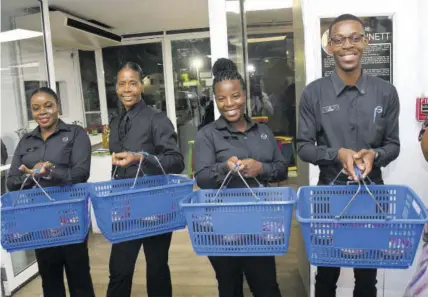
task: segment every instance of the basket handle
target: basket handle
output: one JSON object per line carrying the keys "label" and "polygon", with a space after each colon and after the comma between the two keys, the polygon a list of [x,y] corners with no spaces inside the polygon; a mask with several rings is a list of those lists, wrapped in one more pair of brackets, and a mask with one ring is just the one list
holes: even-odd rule
{"label": "basket handle", "polygon": [[[136,184],[139,172],[141,171],[141,172],[144,176],[145,174],[143,170],[142,167],[143,156],[146,157],[150,155],[149,153],[145,152],[139,152],[142,156],[140,159],[138,166],[137,172],[135,178],[134,177],[134,182],[131,188],[134,188]],[[153,156],[159,165],[166,179],[168,184],[170,183],[169,178],[164,169],[157,156],[153,155],[150,156]],[[112,179],[114,179],[118,166],[116,165],[113,172],[112,177]],[[133,154],[134,155],[138,153],[133,152],[129,152]]]}
{"label": "basket handle", "polygon": [[[214,200],[217,199],[218,196],[221,190],[226,186],[227,186],[231,179],[228,179],[231,174],[238,168],[239,168],[239,165],[235,165],[233,169],[229,171],[222,183],[215,196]],[[239,176],[244,183],[245,185],[250,191],[257,201],[260,201],[260,199],[254,192],[248,184],[245,179],[239,171],[237,172]],[[260,185],[258,186],[262,186],[258,179],[255,177],[251,177]]]}
{"label": "basket handle", "polygon": [[[28,179],[31,177],[35,183],[46,196],[50,201],[55,201],[43,188],[36,179],[35,180],[34,174],[27,174],[26,177],[21,185],[17,198],[14,201],[13,206],[15,206],[17,201],[19,198],[23,190],[23,188]],[[36,173],[40,172],[41,169],[38,169],[34,170],[34,173]]]}
{"label": "basket handle", "polygon": [[[362,174],[360,169],[359,169],[357,165],[354,165],[354,170],[356,174],[356,176],[360,179],[367,179],[370,183],[374,185],[375,183],[367,176],[364,178],[362,178]],[[344,174],[344,168],[342,168],[342,169],[333,180],[329,185],[334,185],[334,184],[340,176],[342,174]],[[351,184],[355,183],[355,181],[348,181],[347,183],[348,185]]]}
{"label": "basket handle", "polygon": [[[360,169],[355,165],[354,166],[354,170],[358,178],[358,188],[356,192],[339,215],[335,216],[336,219],[341,219],[343,215],[347,210],[352,202],[357,196],[361,190],[361,181],[372,200],[376,203],[377,207],[381,210],[386,220],[392,219],[391,218],[384,210],[380,205],[368,187],[366,183],[364,178],[362,178],[362,174]],[[334,181],[338,178],[336,176],[336,178]]]}

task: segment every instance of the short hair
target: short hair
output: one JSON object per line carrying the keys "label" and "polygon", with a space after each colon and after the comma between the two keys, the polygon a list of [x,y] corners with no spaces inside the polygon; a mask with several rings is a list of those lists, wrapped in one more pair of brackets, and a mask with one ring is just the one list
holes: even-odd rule
{"label": "short hair", "polygon": [[140,65],[134,62],[127,62],[119,69],[118,73],[124,69],[128,68],[138,73],[140,81],[142,81],[144,77],[144,73]]}
{"label": "short hair", "polygon": [[240,73],[238,71],[237,67],[235,63],[229,59],[225,58],[220,58],[215,62],[213,66],[212,71],[214,77],[213,84],[213,90],[215,94],[215,87],[217,83],[227,80],[239,80],[242,90],[246,91],[246,85],[244,80]]}
{"label": "short hair", "polygon": [[54,99],[56,103],[59,103],[59,98],[56,92],[52,89],[48,87],[41,87],[39,88],[38,88],[31,93],[30,100],[35,94],[40,93],[44,93],[49,95]]}
{"label": "short hair", "polygon": [[331,34],[333,26],[338,23],[344,21],[355,21],[360,23],[364,31],[364,24],[362,20],[356,16],[351,14],[342,14],[334,19],[332,23],[330,24],[329,29],[329,39],[331,36]]}

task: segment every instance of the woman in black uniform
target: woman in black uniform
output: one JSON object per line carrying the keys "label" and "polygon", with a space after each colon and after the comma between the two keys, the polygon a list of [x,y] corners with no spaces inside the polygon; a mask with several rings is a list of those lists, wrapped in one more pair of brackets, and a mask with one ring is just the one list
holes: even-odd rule
{"label": "woman in black uniform", "polygon": [[[237,170],[247,179],[247,183],[252,187],[258,187],[257,182],[250,177],[255,177],[266,186],[268,182],[281,181],[287,179],[287,166],[270,129],[264,124],[259,124],[249,118],[245,113],[246,101],[245,84],[234,63],[227,59],[218,59],[213,67],[214,80],[213,85],[216,103],[221,115],[219,119],[204,127],[198,133],[195,140],[195,175],[198,186],[203,189],[218,189],[229,171],[234,169],[235,165],[239,166]],[[218,282],[219,296],[242,296],[242,274],[244,274],[254,296],[281,296],[276,279],[276,271],[275,260],[274,256],[260,257],[208,257],[215,271]],[[228,188],[244,188],[245,185],[236,174],[228,184]]]}
{"label": "woman in black uniform", "polygon": [[[15,151],[7,181],[9,191],[15,191],[20,189],[25,179],[27,174],[33,174],[39,182],[42,187],[67,185],[85,182],[89,179],[91,159],[91,144],[88,136],[82,127],[65,123],[59,119],[58,97],[54,91],[47,87],[43,87],[33,92],[31,96],[31,110],[33,118],[39,126],[21,139]],[[40,274],[42,279],[43,295],[48,296],[65,297],[66,293],[63,275],[64,268],[67,277],[70,296],[81,297],[95,296],[91,277],[87,243],[87,239],[82,243],[48,248],[36,249],[36,257]],[[35,184],[32,179],[27,179],[24,189],[32,188]]]}
{"label": "woman in black uniform", "polygon": [[[114,178],[118,179],[133,178],[137,175],[139,159],[143,159],[142,168],[144,173],[150,175],[159,175],[163,173],[154,156],[158,158],[166,173],[180,174],[184,169],[184,159],[177,146],[177,135],[171,122],[165,114],[146,105],[142,98],[143,86],[143,73],[139,65],[132,63],[126,63],[119,71],[117,77],[117,94],[126,112],[111,121],[110,148],[112,155],[112,165],[118,167]],[[148,296],[155,296],[172,297],[172,290],[170,272],[168,264],[168,256],[172,233],[166,233],[160,235],[113,244],[110,259],[110,281],[107,292],[107,296],[118,296],[127,297],[131,295],[132,282],[135,264],[142,244],[146,259],[146,268],[147,290]],[[146,152],[150,154],[147,158],[138,152]]]}

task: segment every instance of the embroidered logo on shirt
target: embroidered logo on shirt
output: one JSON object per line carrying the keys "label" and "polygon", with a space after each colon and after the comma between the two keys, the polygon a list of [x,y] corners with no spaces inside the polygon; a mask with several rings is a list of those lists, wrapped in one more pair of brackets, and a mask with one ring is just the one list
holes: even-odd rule
{"label": "embroidered logo on shirt", "polygon": [[267,135],[266,134],[262,134],[261,137],[263,139],[267,139]]}
{"label": "embroidered logo on shirt", "polygon": [[326,106],[321,108],[323,114],[331,112],[338,111],[340,110],[340,108],[338,104],[336,104],[334,105]]}
{"label": "embroidered logo on shirt", "polygon": [[377,106],[374,110],[373,119],[373,123],[375,123],[376,117],[377,114],[381,114],[383,112],[383,108],[381,106]]}
{"label": "embroidered logo on shirt", "polygon": [[62,138],[62,140],[64,143],[68,141],[68,137],[66,136]]}

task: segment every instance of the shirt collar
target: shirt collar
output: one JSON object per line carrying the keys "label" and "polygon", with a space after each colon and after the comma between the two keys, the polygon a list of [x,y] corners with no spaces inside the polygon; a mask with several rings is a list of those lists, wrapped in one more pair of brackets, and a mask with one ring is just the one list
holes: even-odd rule
{"label": "shirt collar", "polygon": [[[224,129],[228,129],[231,132],[237,132],[237,131],[223,116],[219,116],[221,117],[216,121],[216,128],[220,130]],[[244,114],[244,117],[248,124],[246,131],[248,131],[252,128],[258,124],[257,122],[252,119],[246,114]]]}
{"label": "shirt collar", "polygon": [[125,115],[126,115],[131,119],[137,115],[142,109],[146,107],[146,105],[143,99],[140,100],[140,101],[135,104],[132,108],[125,113]]}
{"label": "shirt collar", "polygon": [[[71,131],[71,130],[68,124],[64,123],[61,119],[58,119],[57,125],[54,133],[56,133],[60,131]],[[41,135],[40,126],[38,126],[27,136],[37,137],[41,138]]]}
{"label": "shirt collar", "polygon": [[[345,84],[335,71],[332,72],[331,78],[336,94],[336,96],[339,96],[347,86]],[[360,78],[358,80],[355,85],[360,94],[364,95],[366,93],[367,85],[367,74],[362,69]]]}

